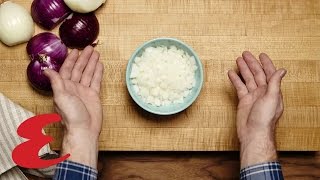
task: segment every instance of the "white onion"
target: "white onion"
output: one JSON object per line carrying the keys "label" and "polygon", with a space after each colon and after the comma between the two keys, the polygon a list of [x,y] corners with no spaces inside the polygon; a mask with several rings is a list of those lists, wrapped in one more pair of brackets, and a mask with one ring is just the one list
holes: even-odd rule
{"label": "white onion", "polygon": [[64,0],[64,1],[69,8],[76,12],[81,13],[87,13],[92,12],[99,8],[106,0]]}
{"label": "white onion", "polygon": [[35,31],[34,24],[34,23],[31,16],[26,9],[19,5],[9,1],[6,1],[0,5],[0,40],[5,44],[9,46],[13,46],[22,43],[27,42],[33,35]]}
{"label": "white onion", "polygon": [[189,56],[186,52],[172,45],[170,48],[164,47],[150,47],[145,50],[141,57],[136,57],[132,66],[132,70],[130,76],[134,91],[140,96],[144,102],[157,106],[164,106],[172,104],[184,103],[184,98],[188,96],[196,83],[195,74],[197,67],[195,59],[193,56]]}

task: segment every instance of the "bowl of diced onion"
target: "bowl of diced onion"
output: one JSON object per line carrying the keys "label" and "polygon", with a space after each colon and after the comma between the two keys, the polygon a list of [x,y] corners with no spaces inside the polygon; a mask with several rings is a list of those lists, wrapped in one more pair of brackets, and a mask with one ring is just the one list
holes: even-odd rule
{"label": "bowl of diced onion", "polygon": [[147,42],[141,45],[132,55],[128,63],[126,71],[126,83],[129,93],[132,98],[140,107],[149,112],[160,115],[170,115],[178,113],[189,107],[196,99],[199,95],[203,84],[203,71],[202,64],[198,56],[192,48],[182,41],[172,38],[159,38]]}

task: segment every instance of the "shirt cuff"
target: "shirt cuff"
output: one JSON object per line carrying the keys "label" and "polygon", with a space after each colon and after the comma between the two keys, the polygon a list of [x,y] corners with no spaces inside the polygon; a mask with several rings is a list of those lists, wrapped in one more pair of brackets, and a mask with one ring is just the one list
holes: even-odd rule
{"label": "shirt cuff", "polygon": [[240,180],[255,179],[275,180],[283,180],[282,168],[279,162],[267,162],[269,163],[257,164],[259,165],[250,166],[241,170],[240,173]]}
{"label": "shirt cuff", "polygon": [[91,167],[78,163],[66,160],[62,162],[57,165],[55,174],[53,180],[71,180],[75,179],[90,180],[97,180],[98,172],[97,170]]}

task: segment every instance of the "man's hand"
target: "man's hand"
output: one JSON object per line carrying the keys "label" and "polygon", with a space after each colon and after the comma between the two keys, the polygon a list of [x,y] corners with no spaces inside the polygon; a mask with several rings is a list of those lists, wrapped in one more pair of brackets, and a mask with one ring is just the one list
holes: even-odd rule
{"label": "man's hand", "polygon": [[96,168],[97,164],[98,146],[98,140],[102,124],[102,108],[99,95],[103,72],[103,64],[99,60],[99,53],[90,46],[87,46],[82,52],[80,56],[78,50],[73,50],[68,56],[62,66],[59,73],[49,69],[45,70],[45,75],[50,79],[54,97],[54,103],[56,111],[62,116],[62,122],[64,129],[64,135],[61,155],[71,154],[69,160],[90,166]]}
{"label": "man's hand", "polygon": [[253,55],[249,52],[244,52],[243,55],[236,60],[242,79],[232,69],[228,73],[229,79],[230,79],[237,92],[239,101],[237,113],[237,132],[241,147],[241,168],[260,163],[268,162],[277,160],[274,132],[277,121],[283,113],[283,103],[281,90],[280,88],[282,79],[286,73],[285,69],[276,70],[276,69],[271,60],[266,54],[262,54],[259,56],[261,65]]}

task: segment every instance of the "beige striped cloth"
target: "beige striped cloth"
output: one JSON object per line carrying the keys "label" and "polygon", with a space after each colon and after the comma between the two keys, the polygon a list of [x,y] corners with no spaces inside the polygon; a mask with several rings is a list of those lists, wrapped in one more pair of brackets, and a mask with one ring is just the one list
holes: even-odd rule
{"label": "beige striped cloth", "polygon": [[[25,141],[25,140],[17,135],[17,129],[20,124],[24,121],[33,116],[34,114],[26,110],[17,104],[16,104],[0,93],[0,180],[26,180],[27,178],[23,173],[23,172],[27,173],[41,177],[52,177],[55,170],[55,166],[43,169],[24,169],[20,168],[13,162],[11,154],[14,148],[18,145]],[[56,158],[57,154],[50,149],[49,145],[46,145],[40,150],[39,155],[42,158]]]}

